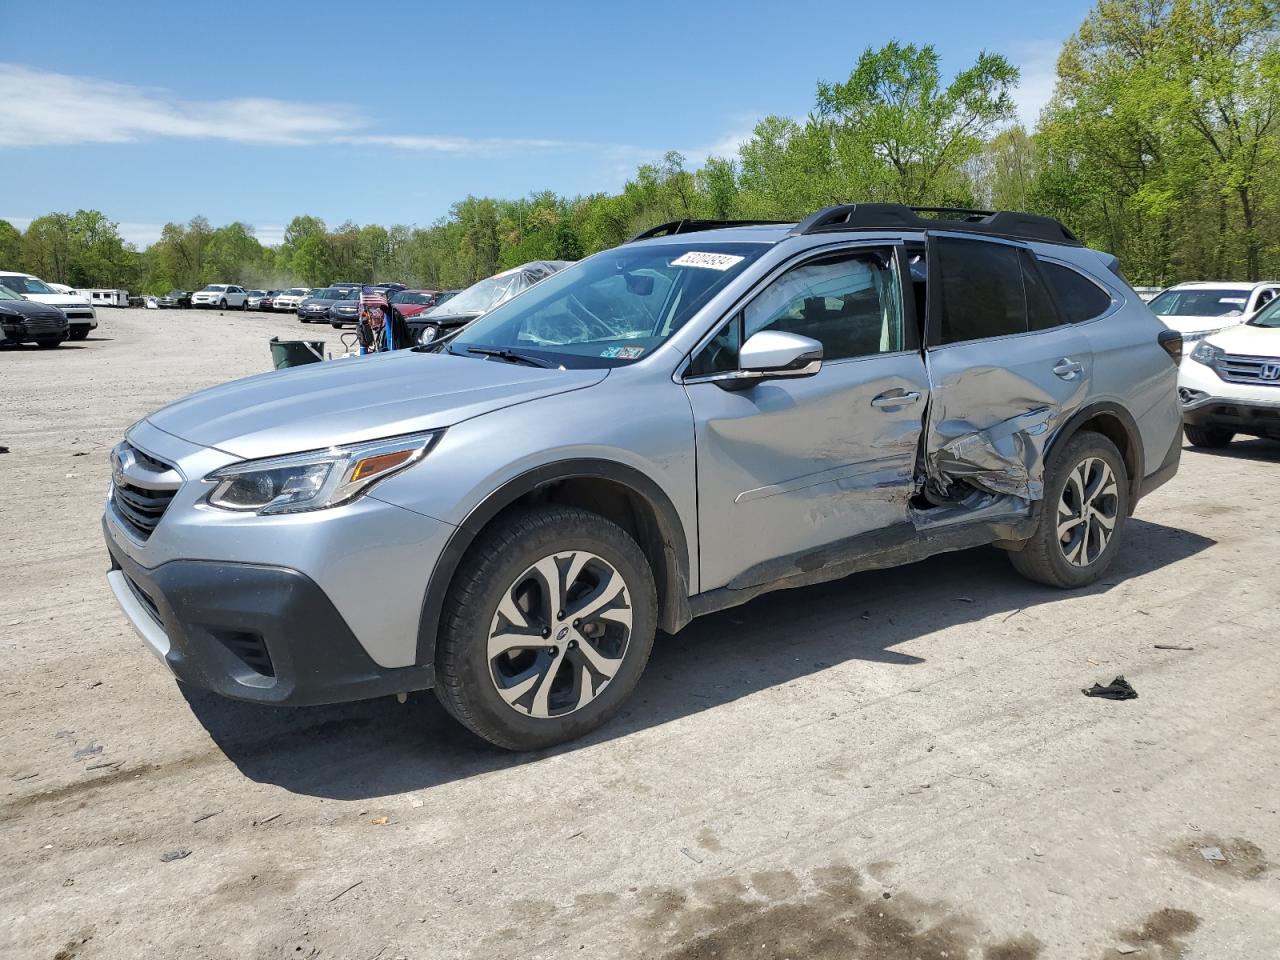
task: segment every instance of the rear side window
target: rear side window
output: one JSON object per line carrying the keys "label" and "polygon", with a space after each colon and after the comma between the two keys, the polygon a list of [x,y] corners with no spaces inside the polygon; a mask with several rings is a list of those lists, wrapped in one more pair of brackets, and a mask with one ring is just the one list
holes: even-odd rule
{"label": "rear side window", "polygon": [[1028,329],[1027,310],[1018,247],[984,241],[945,237],[935,238],[940,285],[939,338],[942,344],[1025,333]]}
{"label": "rear side window", "polygon": [[1023,272],[1023,278],[1029,327],[1032,330],[1044,330],[1060,325],[1062,321],[1035,258],[1026,249],[1020,251],[1020,259]]}
{"label": "rear side window", "polygon": [[1076,271],[1061,265],[1040,260],[1039,267],[1065,320],[1073,324],[1092,319],[1104,313],[1111,306],[1111,298],[1099,286]]}

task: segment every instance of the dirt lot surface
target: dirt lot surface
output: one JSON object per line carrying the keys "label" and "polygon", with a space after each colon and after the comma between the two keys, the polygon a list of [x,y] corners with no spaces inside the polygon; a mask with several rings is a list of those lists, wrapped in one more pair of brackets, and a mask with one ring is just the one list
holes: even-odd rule
{"label": "dirt lot surface", "polygon": [[[1280,552],[1279,443],[1239,442],[1220,454],[1186,451],[1178,478],[1140,505],[1125,550],[1104,583],[1075,595],[1021,581],[996,550],[983,549],[761,599],[662,638],[628,712],[584,743],[523,757],[490,749],[451,723],[430,696],[287,711],[237,704],[176,685],[134,635],[108,593],[99,521],[110,447],[134,419],[190,390],[269,368],[268,336],[296,337],[304,329],[290,316],[107,310],[93,340],[52,350],[0,349],[1,539],[7,567],[0,603],[0,950],[2,958],[551,958],[985,958],[989,960],[1260,958],[1280,956]],[[1124,673],[1141,695],[1128,703],[1084,698],[1080,688]],[[336,342],[336,331],[315,325],[306,332]]]}

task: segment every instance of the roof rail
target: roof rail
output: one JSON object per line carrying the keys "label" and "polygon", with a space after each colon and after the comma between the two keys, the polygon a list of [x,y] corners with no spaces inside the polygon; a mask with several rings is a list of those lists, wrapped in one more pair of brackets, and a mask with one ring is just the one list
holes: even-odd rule
{"label": "roof rail", "polygon": [[[1063,224],[1055,218],[1022,212],[978,210],[946,207],[914,207],[898,204],[876,203],[860,203],[832,206],[818,211],[796,224],[790,234],[801,235],[828,232],[860,230],[942,230],[971,233],[1081,247],[1081,241]],[[931,214],[943,216],[920,216]]]}
{"label": "roof rail", "polygon": [[650,238],[725,228],[758,225],[770,225],[789,224],[794,221],[756,220],[717,220],[683,219],[658,225],[648,229],[631,238],[628,242],[634,242]]}

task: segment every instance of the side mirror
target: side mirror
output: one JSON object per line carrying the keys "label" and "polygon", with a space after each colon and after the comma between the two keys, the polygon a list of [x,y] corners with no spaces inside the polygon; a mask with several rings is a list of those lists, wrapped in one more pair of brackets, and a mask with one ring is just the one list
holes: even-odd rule
{"label": "side mirror", "polygon": [[765,330],[750,336],[740,349],[739,362],[740,372],[762,378],[792,378],[813,376],[820,370],[823,356],[823,345],[816,340],[793,333]]}
{"label": "side mirror", "polygon": [[717,381],[722,387],[732,390],[745,389],[764,380],[801,378],[815,376],[822,367],[823,346],[819,341],[793,333],[766,330],[758,332],[747,339],[739,351],[739,369]]}

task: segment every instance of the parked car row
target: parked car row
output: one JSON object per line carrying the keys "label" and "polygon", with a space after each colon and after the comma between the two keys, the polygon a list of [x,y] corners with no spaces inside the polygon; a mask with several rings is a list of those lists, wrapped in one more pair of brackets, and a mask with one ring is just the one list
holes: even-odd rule
{"label": "parked car row", "polygon": [[[0,342],[13,343],[33,342],[42,347],[54,347],[66,340],[84,340],[98,324],[95,308],[83,296],[61,290],[32,275],[18,272],[0,271],[0,332]],[[54,312],[61,318],[61,324],[53,317]]]}

